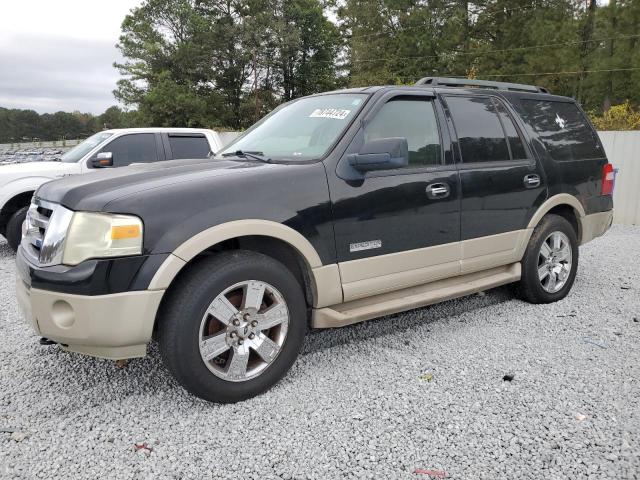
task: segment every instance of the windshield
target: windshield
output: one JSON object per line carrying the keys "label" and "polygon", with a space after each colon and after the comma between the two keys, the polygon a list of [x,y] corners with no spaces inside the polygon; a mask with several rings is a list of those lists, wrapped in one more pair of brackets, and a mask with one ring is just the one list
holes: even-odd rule
{"label": "windshield", "polygon": [[112,135],[112,133],[100,132],[88,138],[62,155],[61,160],[62,162],[71,163],[75,163],[81,159],[94,148]]}
{"label": "windshield", "polygon": [[313,97],[304,98],[285,105],[277,109],[249,130],[241,137],[222,151],[221,154],[232,154],[240,151],[258,153],[264,157],[276,160],[301,161],[323,157],[356,115],[366,98],[365,94],[329,94]]}

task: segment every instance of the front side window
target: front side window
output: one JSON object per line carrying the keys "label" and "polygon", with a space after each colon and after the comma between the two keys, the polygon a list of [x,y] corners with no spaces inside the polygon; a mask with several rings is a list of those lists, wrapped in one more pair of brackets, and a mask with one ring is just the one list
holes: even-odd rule
{"label": "front side window", "polygon": [[256,153],[274,160],[293,161],[302,161],[321,158],[325,155],[355,117],[366,100],[366,94],[329,94],[300,99],[287,104],[275,110],[222,151],[221,155],[242,151]]}
{"label": "front side window", "polygon": [[550,155],[554,160],[563,161],[604,158],[604,154],[594,132],[584,116],[575,103],[535,100],[522,100],[523,117],[534,129]]}
{"label": "front side window", "polygon": [[409,167],[416,167],[441,165],[441,148],[438,127],[433,103],[431,100],[401,97],[386,103],[364,129],[365,143],[370,141],[384,138],[401,137],[407,139],[409,152]]}
{"label": "front side window", "polygon": [[73,163],[77,162],[106,139],[112,136],[112,133],[104,132],[100,132],[93,135],[71,149],[63,155],[61,157],[61,161],[67,163]]}
{"label": "front side window", "polygon": [[106,145],[100,150],[103,152],[111,152],[113,156],[113,167],[120,167],[128,165],[132,163],[146,163],[158,161],[155,134],[151,133],[144,133],[142,134],[134,134],[124,135],[115,139]]}
{"label": "front side window", "polygon": [[449,96],[446,100],[455,128],[458,138],[463,163],[505,161],[510,160],[509,146],[497,111],[493,103],[489,97],[475,97]]}

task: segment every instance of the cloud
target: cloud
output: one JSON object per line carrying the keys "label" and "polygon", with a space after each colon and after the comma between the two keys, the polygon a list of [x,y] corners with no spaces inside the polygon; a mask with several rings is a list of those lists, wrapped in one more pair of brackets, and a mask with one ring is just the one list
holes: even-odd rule
{"label": "cloud", "polygon": [[112,92],[120,75],[112,64],[121,57],[111,40],[84,40],[73,38],[15,34],[0,49],[0,106],[10,108],[30,108],[42,113],[47,112],[79,110],[83,112],[101,113],[110,106],[116,104]]}

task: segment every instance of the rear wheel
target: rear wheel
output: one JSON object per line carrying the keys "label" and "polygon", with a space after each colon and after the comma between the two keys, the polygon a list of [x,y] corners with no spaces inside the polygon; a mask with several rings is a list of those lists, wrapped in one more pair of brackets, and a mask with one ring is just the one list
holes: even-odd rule
{"label": "rear wheel", "polygon": [[243,251],[222,254],[203,260],[182,276],[168,294],[159,323],[158,338],[162,357],[168,369],[188,391],[206,400],[224,403],[240,401],[262,393],[282,378],[294,362],[302,345],[306,329],[306,306],[301,286],[285,266],[265,255]]}
{"label": "rear wheel", "polygon": [[532,303],[548,303],[560,300],[568,294],[574,282],[578,264],[578,246],[577,235],[571,224],[561,216],[550,214],[543,218],[534,231],[530,240],[522,262],[522,276],[519,286],[520,295],[526,300]]}
{"label": "rear wheel", "polygon": [[27,214],[29,207],[25,206],[14,213],[10,218],[7,224],[5,235],[8,245],[15,251],[17,250],[22,238],[22,226]]}

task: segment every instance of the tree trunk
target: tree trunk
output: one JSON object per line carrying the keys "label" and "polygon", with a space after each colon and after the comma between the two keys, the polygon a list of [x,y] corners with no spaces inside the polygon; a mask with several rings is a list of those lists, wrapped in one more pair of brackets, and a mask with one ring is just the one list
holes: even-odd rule
{"label": "tree trunk", "polygon": [[590,60],[590,56],[592,49],[592,42],[597,4],[597,0],[587,0],[587,9],[585,22],[581,32],[580,65],[581,73],[579,74],[577,94],[577,98],[579,102],[583,103],[582,92],[582,88],[587,76],[586,70],[589,70]]}
{"label": "tree trunk", "polygon": [[[615,42],[614,37],[617,31],[617,11],[616,0],[610,0],[609,6],[610,12],[610,36],[608,52],[609,61],[607,63],[607,68],[611,69],[614,68],[614,60]],[[606,112],[611,108],[613,92],[613,76],[614,72],[606,72],[607,78],[605,88],[606,87],[603,104],[603,110]]]}

